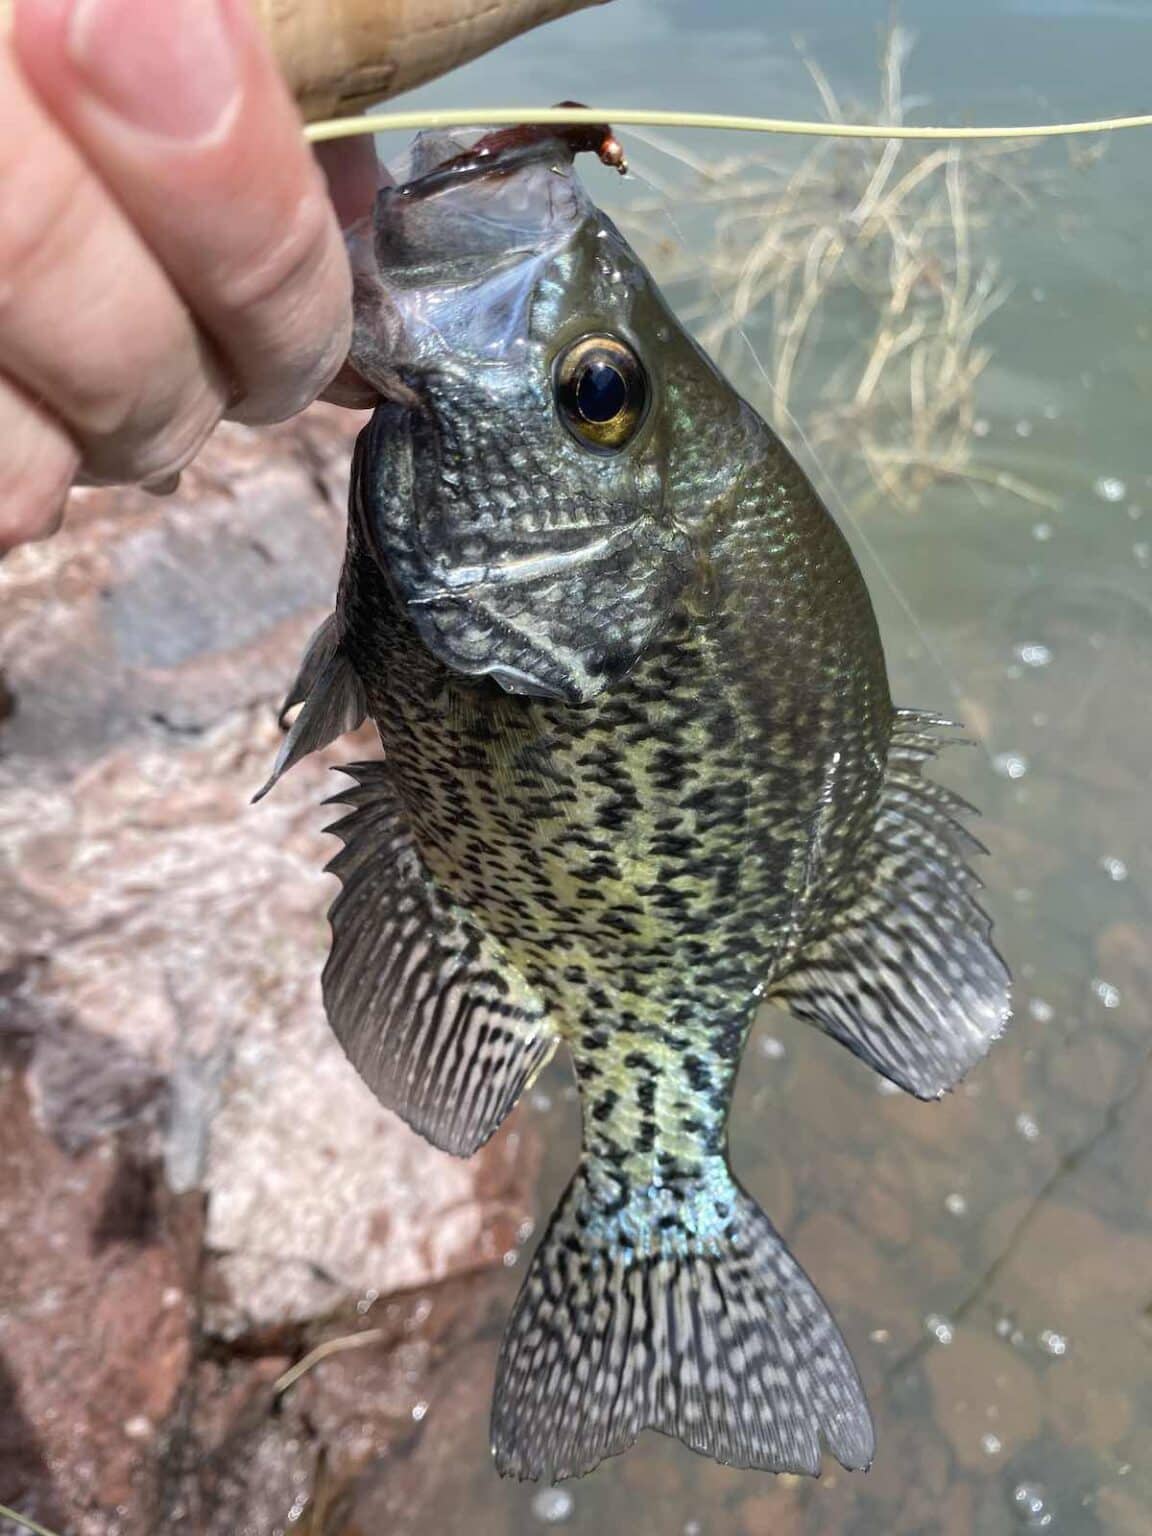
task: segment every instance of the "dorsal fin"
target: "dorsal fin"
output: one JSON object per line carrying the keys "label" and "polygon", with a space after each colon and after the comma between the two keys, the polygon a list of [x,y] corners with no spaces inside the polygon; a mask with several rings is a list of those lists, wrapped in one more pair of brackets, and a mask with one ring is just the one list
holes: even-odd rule
{"label": "dorsal fin", "polygon": [[981,886],[963,855],[984,849],[958,822],[973,809],[950,791],[922,777],[922,768],[944,744],[934,732],[947,721],[917,712],[901,711],[893,734],[875,827],[862,859],[873,875],[864,891],[771,987],[767,996],[844,1043],[873,1068],[919,1098],[933,1099],[953,1087],[1001,1034],[1010,1015],[1010,977],[990,937],[991,924],[976,899]]}
{"label": "dorsal fin", "polygon": [[311,636],[297,675],[281,707],[279,720],[282,727],[289,709],[303,702],[303,708],[284,738],[268,780],[253,798],[254,803],[265,796],[285,772],[305,756],[359,726],[367,715],[367,699],[359,678],[341,647],[336,614],[331,614]]}
{"label": "dorsal fin", "polygon": [[492,939],[446,897],[425,868],[381,763],[362,763],[340,768],[357,782],[328,803],[349,804],[352,812],[330,828],[346,845],[329,866],[344,885],[330,912],[334,943],[323,976],[324,997],[330,1023],[354,1065],[379,1098],[436,1146],[458,1155],[470,1155],[492,1135],[553,1052],[557,1038],[542,1004]]}

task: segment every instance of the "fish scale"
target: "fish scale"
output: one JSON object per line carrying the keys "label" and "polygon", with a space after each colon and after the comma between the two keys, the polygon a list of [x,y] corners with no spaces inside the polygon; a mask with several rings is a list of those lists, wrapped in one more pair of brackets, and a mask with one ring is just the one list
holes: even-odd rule
{"label": "fish scale", "polygon": [[[776,999],[919,1097],[938,1097],[982,1055],[1008,1018],[1008,982],[963,858],[977,846],[960,828],[964,804],[924,777],[944,722],[892,708],[872,604],[846,541],[788,451],[681,329],[628,245],[582,192],[565,143],[540,138],[490,178],[485,163],[424,146],[415,163],[435,176],[381,192],[375,224],[386,337],[399,355],[354,458],[346,559],[334,616],[316,635],[289,700],[304,700],[272,776],[368,714],[378,726],[384,761],[352,766],[334,869],[341,881],[323,987],[329,1018],[350,1059],[381,1098],[437,1145],[466,1156],[492,1134],[562,1040],[580,1085],[582,1160],[535,1253],[507,1329],[493,1403],[493,1449],[501,1472],[549,1479],[584,1472],[652,1426],[723,1462],[816,1473],[824,1444],[849,1469],[871,1462],[874,1431],[855,1366],[824,1301],[727,1163],[727,1127],[736,1073],[759,1000]],[[623,425],[605,446],[598,423],[568,416],[562,370],[589,348],[618,376]]]}

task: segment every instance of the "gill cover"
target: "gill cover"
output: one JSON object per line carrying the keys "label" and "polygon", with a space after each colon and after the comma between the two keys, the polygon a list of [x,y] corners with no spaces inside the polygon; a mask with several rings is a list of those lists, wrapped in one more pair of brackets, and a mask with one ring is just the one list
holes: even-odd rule
{"label": "gill cover", "polygon": [[401,181],[380,191],[375,216],[375,251],[380,290],[373,306],[360,310],[353,359],[371,377],[374,327],[387,328],[390,358],[405,386],[379,407],[359,443],[354,471],[353,514],[392,591],[430,652],[457,673],[490,677],[508,692],[582,703],[630,671],[660,631],[692,567],[688,538],[665,507],[659,405],[642,353],[656,338],[640,332],[632,308],[655,289],[617,230],[592,204],[572,169],[572,149],[561,140],[544,138],[489,156],[465,148],[460,135],[418,138]]}

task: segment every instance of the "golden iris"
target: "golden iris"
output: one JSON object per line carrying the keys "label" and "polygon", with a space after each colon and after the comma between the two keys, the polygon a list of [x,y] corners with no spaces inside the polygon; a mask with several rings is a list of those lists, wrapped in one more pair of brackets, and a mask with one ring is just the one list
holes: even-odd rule
{"label": "golden iris", "polygon": [[634,437],[644,418],[650,396],[647,375],[638,355],[627,343],[612,335],[586,335],[570,343],[557,357],[553,372],[553,388],[560,418],[571,434],[585,446],[599,453],[616,453]]}

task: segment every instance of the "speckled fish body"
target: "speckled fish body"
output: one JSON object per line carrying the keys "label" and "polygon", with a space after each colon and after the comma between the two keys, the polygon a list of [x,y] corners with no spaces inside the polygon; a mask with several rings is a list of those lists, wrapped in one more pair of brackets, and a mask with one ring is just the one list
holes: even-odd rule
{"label": "speckled fish body", "polygon": [[[589,201],[560,142],[539,144],[497,175],[458,168],[459,144],[418,140],[411,180],[381,194],[376,223],[377,327],[388,339],[387,398],[363,433],[355,457],[347,558],[335,614],[316,639],[291,699],[306,701],[277,769],[369,713],[382,736],[384,762],[359,766],[348,793],[325,993],[330,1018],[349,1055],[380,1096],[437,1145],[466,1155],[488,1138],[562,1039],[580,1080],[583,1160],[535,1256],[508,1329],[496,1391],[492,1439],[500,1470],[550,1478],[584,1471],[652,1425],[727,1463],[817,1472],[822,1440],[846,1467],[867,1466],[873,1453],[871,1420],[849,1352],[818,1293],[728,1167],[726,1127],[737,1065],[759,1000],[769,996],[843,1041],[869,1064],[920,1097],[939,1096],[982,1054],[1007,1019],[1007,983],[965,864],[960,802],[922,776],[942,721],[893,709],[870,598],[847,544],[796,463],[681,328],[622,236]],[[627,420],[601,423],[619,397]]]}

